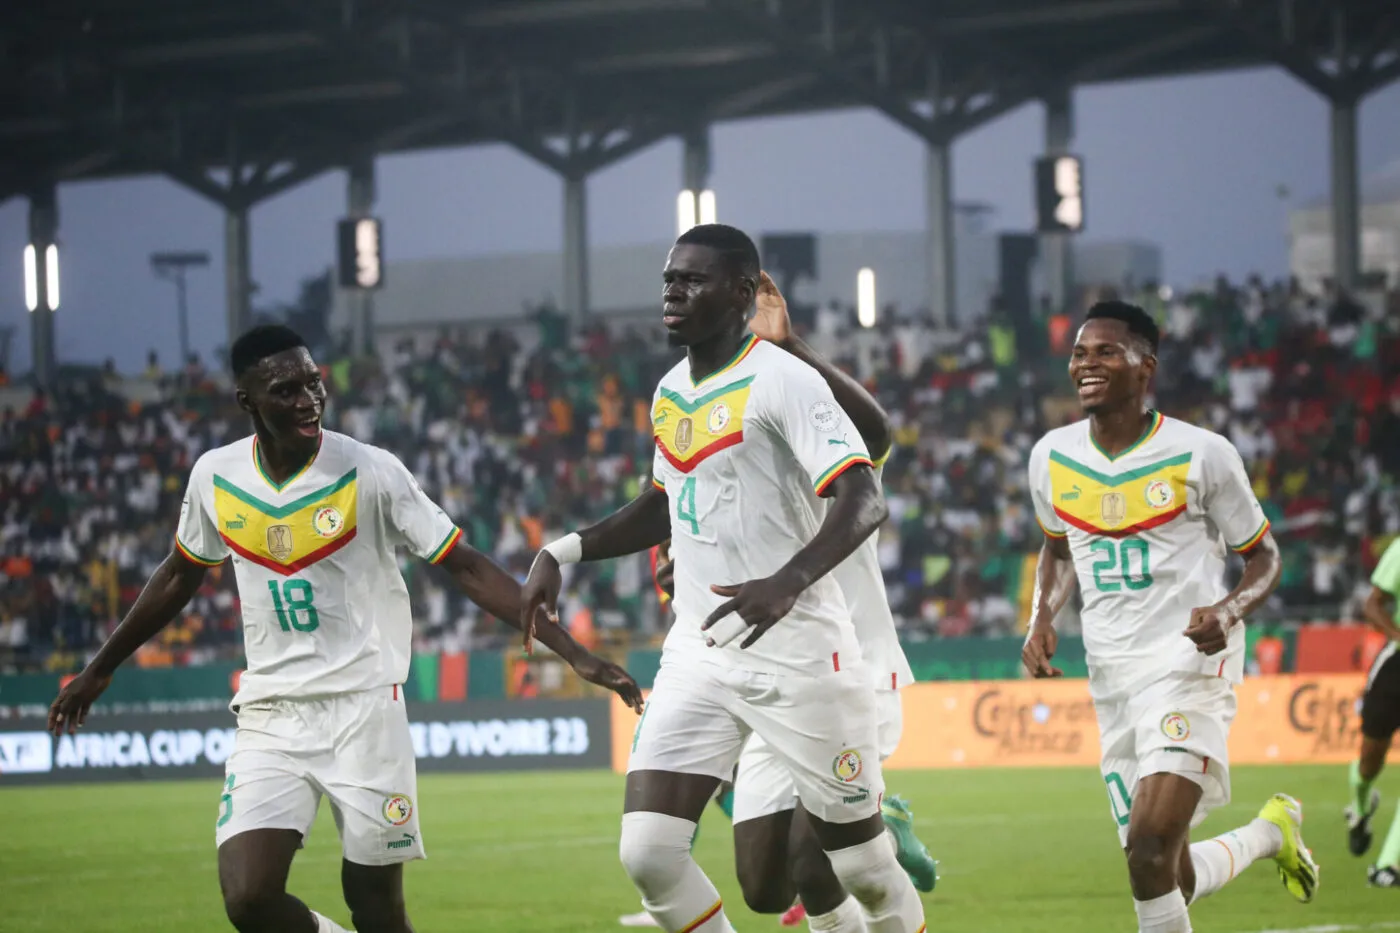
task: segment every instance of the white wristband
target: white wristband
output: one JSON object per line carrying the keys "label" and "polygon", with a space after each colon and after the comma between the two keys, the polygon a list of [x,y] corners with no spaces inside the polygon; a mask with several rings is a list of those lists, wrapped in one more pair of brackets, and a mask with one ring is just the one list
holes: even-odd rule
{"label": "white wristband", "polygon": [[580,562],[582,558],[582,547],[581,538],[578,533],[571,533],[544,546],[542,550],[551,554],[560,566]]}

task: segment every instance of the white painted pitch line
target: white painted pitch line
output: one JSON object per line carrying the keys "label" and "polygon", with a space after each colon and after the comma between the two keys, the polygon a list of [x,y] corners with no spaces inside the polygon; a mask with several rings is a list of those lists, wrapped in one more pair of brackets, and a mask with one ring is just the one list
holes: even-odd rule
{"label": "white painted pitch line", "polygon": [[1309,926],[1301,928],[1273,929],[1258,931],[1245,931],[1245,933],[1360,933],[1364,931],[1400,930],[1400,922],[1381,922],[1365,925],[1337,924]]}

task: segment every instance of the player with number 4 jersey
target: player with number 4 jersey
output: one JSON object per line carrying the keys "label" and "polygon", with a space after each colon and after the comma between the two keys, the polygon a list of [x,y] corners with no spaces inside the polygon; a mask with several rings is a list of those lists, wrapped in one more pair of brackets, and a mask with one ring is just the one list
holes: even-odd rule
{"label": "player with number 4 jersey", "polygon": [[[1300,901],[1312,900],[1318,869],[1301,839],[1302,805],[1284,794],[1274,795],[1251,824],[1206,842],[1189,845],[1189,830],[1230,798],[1227,734],[1236,711],[1233,685],[1243,678],[1244,619],[1267,598],[1279,579],[1279,553],[1238,453],[1224,437],[1146,409],[1145,398],[1156,367],[1157,326],[1142,309],[1119,302],[1102,302],[1092,307],[1076,341],[1069,369],[1087,419],[1048,433],[1029,456],[1030,498],[1045,536],[1037,570],[1034,613],[1022,658],[1033,677],[1060,676],[1051,665],[1056,643],[1054,620],[1077,582],[1082,598],[1083,637],[1101,738],[1102,772],[1120,842],[1125,849],[1141,933],[1190,931],[1187,905],[1221,888],[1255,860],[1272,857],[1288,890]],[[1225,581],[1230,550],[1245,557],[1243,577],[1232,590]]]}
{"label": "player with number 4 jersey", "polygon": [[[464,543],[454,522],[430,500],[395,455],[320,427],[326,394],[319,370],[301,338],[285,326],[267,325],[245,333],[230,349],[239,403],[254,423],[255,434],[200,456],[191,473],[171,554],[157,569],[138,601],[86,669],[61,691],[50,712],[51,731],[76,730],[121,663],[182,611],[211,568],[231,559],[240,598],[247,668],[232,704],[238,726],[215,825],[221,888],[228,918],[238,930],[335,933],[344,929],[285,892],[292,857],[310,831],[322,796],[328,796],[343,846],[342,884],[356,929],[411,930],[404,906],[402,864],[424,856],[417,801],[415,755],[402,686],[409,671],[412,629],[410,598],[395,557],[398,546],[442,567],[471,599],[495,616],[521,628],[528,651],[535,627],[520,611],[520,586],[510,575]],[[632,707],[641,708],[640,690],[624,670],[590,655],[557,626],[541,626],[538,637],[587,679],[618,692]]]}

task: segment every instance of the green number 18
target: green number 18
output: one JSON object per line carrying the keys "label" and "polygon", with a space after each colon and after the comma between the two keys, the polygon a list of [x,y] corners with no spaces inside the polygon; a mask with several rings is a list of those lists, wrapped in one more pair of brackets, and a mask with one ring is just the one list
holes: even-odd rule
{"label": "green number 18", "polygon": [[314,603],[314,595],[310,582],[299,579],[289,579],[284,581],[279,591],[277,581],[267,581],[278,620],[282,631],[287,632],[294,630],[299,632],[308,633],[316,630],[319,626],[319,615]]}

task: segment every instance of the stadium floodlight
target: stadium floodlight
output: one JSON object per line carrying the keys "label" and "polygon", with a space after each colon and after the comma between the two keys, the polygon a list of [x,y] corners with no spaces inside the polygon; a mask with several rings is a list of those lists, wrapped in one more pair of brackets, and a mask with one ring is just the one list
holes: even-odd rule
{"label": "stadium floodlight", "polygon": [[698,201],[698,220],[700,224],[713,224],[717,222],[717,212],[716,197],[713,190],[707,189],[700,193]]}
{"label": "stadium floodlight", "polygon": [[33,312],[38,308],[38,287],[37,254],[34,246],[30,244],[24,248],[23,258],[25,303],[28,311]]}
{"label": "stadium floodlight", "polygon": [[56,244],[49,244],[46,251],[46,279],[47,289],[46,296],[49,309],[56,311],[60,304],[59,266],[58,251]]}
{"label": "stadium floodlight", "polygon": [[338,247],[339,283],[342,287],[363,290],[379,289],[383,283],[382,254],[382,228],[379,219],[368,217],[342,219],[338,224]]}
{"label": "stadium floodlight", "polygon": [[1079,157],[1070,155],[1037,158],[1035,165],[1035,175],[1038,222],[1037,227],[1040,233],[1079,232],[1084,228],[1084,195],[1082,161]]}
{"label": "stadium floodlight", "polygon": [[859,270],[857,277],[857,315],[860,326],[870,328],[875,325],[877,316],[876,305],[876,285],[875,274],[871,268],[866,267]]}
{"label": "stadium floodlight", "polygon": [[697,199],[694,191],[690,189],[683,189],[679,194],[677,200],[677,224],[678,236],[683,234],[696,225],[697,219]]}
{"label": "stadium floodlight", "polygon": [[189,269],[208,266],[211,258],[207,252],[184,252],[161,252],[151,254],[150,260],[153,273],[160,279],[174,282],[176,286],[178,328],[181,357],[181,361],[188,361],[190,357],[190,346],[188,320],[186,276]]}

